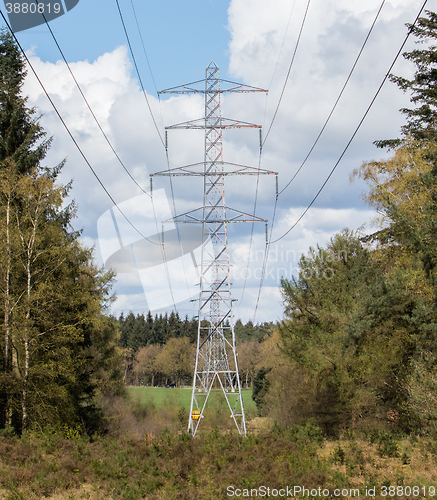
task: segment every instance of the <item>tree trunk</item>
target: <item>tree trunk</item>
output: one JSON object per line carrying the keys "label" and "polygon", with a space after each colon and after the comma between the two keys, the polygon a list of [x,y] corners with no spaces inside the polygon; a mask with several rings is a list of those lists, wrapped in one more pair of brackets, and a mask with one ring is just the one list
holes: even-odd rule
{"label": "tree trunk", "polygon": [[[6,206],[6,266],[4,278],[4,328],[5,336],[4,359],[4,370],[6,378],[10,370],[10,273],[11,259],[9,226],[10,224],[10,198],[8,195]],[[10,426],[10,405],[7,387],[0,396],[0,401],[2,402],[3,410],[0,416],[0,428],[4,428],[8,422]]]}
{"label": "tree trunk", "polygon": [[4,307],[4,317],[5,339],[5,351],[4,368],[5,372],[9,372],[9,362],[10,350],[9,346],[10,342],[10,272],[11,261],[10,250],[10,237],[9,232],[10,210],[10,199],[8,198],[6,209],[6,261],[5,284]]}
{"label": "tree trunk", "polygon": [[27,429],[27,423],[28,419],[27,410],[27,394],[28,390],[29,368],[30,361],[29,342],[29,324],[30,318],[31,296],[30,298],[31,290],[31,253],[28,252],[27,261],[27,301],[26,322],[25,326],[24,349],[25,358],[24,361],[24,375],[23,379],[22,402],[22,432],[25,433]]}
{"label": "tree trunk", "polygon": [[25,355],[25,364],[23,381],[22,400],[22,432],[25,433],[27,429],[28,418],[27,411],[27,395],[28,389],[29,367],[29,340],[28,336],[27,327],[26,328],[25,337],[24,341]]}

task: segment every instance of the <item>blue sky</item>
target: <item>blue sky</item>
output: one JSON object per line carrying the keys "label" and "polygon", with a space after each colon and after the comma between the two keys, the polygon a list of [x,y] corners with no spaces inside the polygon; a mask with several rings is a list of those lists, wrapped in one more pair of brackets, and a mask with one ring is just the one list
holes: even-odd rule
{"label": "blue sky", "polygon": [[[221,0],[191,0],[187,2],[168,0],[157,2],[135,0],[133,11],[131,0],[118,0],[134,50],[144,84],[151,92],[155,89],[143,50],[134,15],[135,10],[149,61],[158,89],[164,88],[203,77],[203,69],[212,59],[223,69],[225,78],[228,63],[227,46],[230,40],[230,34],[227,28],[228,21],[227,14],[228,2]],[[69,62],[84,60],[93,61],[106,52],[113,51],[116,47],[127,44],[116,1],[100,0],[80,0],[79,4],[69,12],[51,22],[51,27],[63,51]],[[19,33],[19,40],[25,49],[34,48],[37,54],[46,61],[55,62],[60,58],[59,52],[46,26],[39,26]]]}
{"label": "blue sky", "polygon": [[[343,86],[377,12],[382,0],[312,0],[287,86],[283,87],[308,0],[242,0],[141,2],[133,0],[156,85],[159,90],[204,78],[207,64],[213,59],[220,68],[222,78],[269,89],[269,95],[223,96],[223,116],[264,125],[265,134],[271,123],[283,89],[283,98],[260,159],[258,134],[252,130],[230,132],[224,136],[224,160],[263,168],[279,172],[279,189],[287,184],[311,148]],[[144,190],[149,190],[149,175],[167,168],[165,152],[137,80],[115,1],[81,0],[76,7],[50,25],[89,103],[123,162]],[[349,183],[349,174],[363,162],[388,156],[373,145],[374,140],[397,137],[404,120],[398,110],[410,102],[394,84],[386,83],[355,139],[317,201],[298,226],[272,247],[256,321],[280,320],[283,308],[278,286],[281,275],[290,278],[296,271],[300,255],[316,244],[324,245],[332,235],[346,227],[356,231],[376,214],[362,203],[360,196],[366,187],[361,182]],[[314,151],[295,181],[280,195],[272,239],[280,238],[303,212],[338,159],[375,94],[406,35],[405,23],[413,21],[422,5],[422,0],[386,0],[378,21],[341,100]],[[124,172],[89,113],[46,27],[41,26],[17,34],[46,88],[90,162],[118,204],[123,205],[138,226],[148,231],[143,193]],[[42,115],[41,123],[54,140],[46,162],[52,165],[67,157],[61,180],[75,179],[71,195],[79,205],[76,227],[83,229],[83,243],[96,247],[96,260],[101,266],[115,251],[118,240],[111,236],[115,214],[111,214],[112,204],[96,181],[66,133],[34,77],[30,73],[23,90]],[[253,319],[265,240],[265,227],[256,227],[251,238],[251,226],[242,224],[229,229],[229,240],[237,318]],[[150,105],[162,136],[165,126],[202,117],[204,104],[201,96],[184,96],[159,99],[141,45],[130,0],[119,0]],[[147,312],[150,276],[142,271],[136,273],[119,273],[115,287],[118,297],[112,312]],[[202,204],[202,187],[184,178],[173,183],[174,206],[169,179],[155,179],[155,190],[162,189],[162,218],[168,211],[182,213]],[[203,135],[185,131],[172,131],[169,135],[169,160],[171,168],[203,160]],[[226,185],[226,200],[228,205],[252,213],[257,189],[256,180],[236,179]],[[275,193],[274,179],[261,179],[256,200],[258,216],[272,221]],[[407,77],[414,71],[409,63],[400,58],[392,72]],[[176,305],[181,315],[196,315],[194,303],[185,301]],[[192,288],[193,278],[180,273],[173,287]],[[121,221],[117,223],[131,245],[137,245]],[[436,1],[428,1],[427,8],[435,11]],[[172,304],[162,307],[159,312],[172,310]],[[411,39],[405,49],[415,47]]]}

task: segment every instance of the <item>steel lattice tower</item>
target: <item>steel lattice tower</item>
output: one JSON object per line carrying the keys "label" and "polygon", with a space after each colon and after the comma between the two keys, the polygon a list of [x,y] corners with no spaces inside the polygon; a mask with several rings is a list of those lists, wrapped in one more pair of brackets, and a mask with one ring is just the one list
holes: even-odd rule
{"label": "steel lattice tower", "polygon": [[203,416],[208,399],[213,388],[221,389],[225,396],[231,415],[240,434],[246,436],[246,427],[234,334],[227,232],[227,224],[237,222],[247,222],[266,221],[254,216],[225,206],[225,177],[233,175],[245,175],[276,174],[275,172],[223,162],[222,137],[223,129],[251,127],[261,129],[261,127],[250,123],[227,119],[221,116],[221,94],[232,92],[267,92],[262,89],[219,79],[219,69],[213,61],[206,69],[206,79],[162,91],[160,93],[182,94],[201,93],[205,94],[205,114],[204,118],[166,127],[166,139],[168,129],[205,129],[205,141],[204,162],[167,170],[153,174],[163,176],[203,176],[203,207],[177,216],[171,220],[176,223],[195,223],[202,224],[204,241],[201,260],[197,346],[188,431],[194,437]]}

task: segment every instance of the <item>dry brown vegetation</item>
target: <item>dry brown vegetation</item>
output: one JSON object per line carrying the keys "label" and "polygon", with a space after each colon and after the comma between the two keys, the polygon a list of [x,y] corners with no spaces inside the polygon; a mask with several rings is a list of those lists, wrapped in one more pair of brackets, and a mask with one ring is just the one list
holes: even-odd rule
{"label": "dry brown vegetation", "polygon": [[[48,431],[41,435],[29,433],[26,437],[0,437],[0,500],[74,500],[79,499],[98,500],[177,500],[216,500],[228,498],[227,487],[232,485],[236,488],[247,489],[263,487],[277,488],[298,485],[333,490],[337,488],[365,488],[395,485],[427,487],[437,483],[437,446],[433,439],[422,437],[399,438],[389,433],[376,433],[358,438],[350,436],[337,440],[330,440],[323,437],[318,427],[311,422],[306,425],[282,429],[268,420],[257,419],[248,426],[250,430],[246,440],[232,431],[216,428],[209,431],[205,428],[194,440],[184,432],[163,430],[156,433],[151,430],[152,416],[131,414],[124,422],[131,430],[123,434],[120,426],[116,435],[85,437],[73,429],[65,428],[62,432]],[[331,496],[307,496],[294,498],[335,498]],[[135,433],[130,432],[139,422],[143,424]],[[431,498],[427,494],[411,498]],[[155,422],[155,430],[160,430],[159,422]],[[405,496],[393,496],[389,498],[408,498]]]}

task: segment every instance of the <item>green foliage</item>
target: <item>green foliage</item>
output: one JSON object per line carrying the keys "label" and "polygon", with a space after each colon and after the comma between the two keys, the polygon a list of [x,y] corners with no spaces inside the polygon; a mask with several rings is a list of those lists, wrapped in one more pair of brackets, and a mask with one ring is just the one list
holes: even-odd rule
{"label": "green foliage", "polygon": [[113,276],[94,267],[92,252],[81,245],[78,233],[71,228],[76,206],[65,204],[70,185],[61,186],[57,179],[63,164],[51,169],[40,166],[50,144],[34,116],[35,111],[26,107],[26,99],[21,96],[21,88],[25,77],[24,62],[10,35],[3,32],[0,37],[0,311],[2,318],[2,334],[0,338],[0,428],[12,427],[19,434],[31,429],[81,425],[83,430],[93,432],[99,428],[101,416],[96,399],[101,395],[121,391],[120,359],[116,344],[118,332],[115,321],[105,315],[105,306],[109,302]]}
{"label": "green foliage", "polygon": [[323,441],[323,436],[322,431],[316,423],[315,419],[313,418],[308,420],[304,426],[292,425],[289,429],[289,436],[291,441],[305,443],[314,443],[320,445]]}
{"label": "green foliage", "polygon": [[263,367],[256,372],[253,384],[252,395],[252,399],[255,401],[259,416],[265,415],[267,411],[265,397],[269,389],[270,383],[267,376],[271,369],[267,369]]}
{"label": "green foliage", "polygon": [[345,452],[341,447],[340,445],[335,448],[334,449],[331,454],[332,458],[335,463],[340,463],[338,464],[343,465],[345,462]]}
{"label": "green foliage", "polygon": [[[131,349],[135,352],[142,347],[152,344],[164,345],[169,339],[176,338],[185,337],[189,339],[191,343],[197,343],[198,324],[197,320],[186,317],[183,321],[177,313],[155,315],[154,318],[149,310],[147,315],[141,314],[134,315],[132,311],[126,316],[122,313],[118,319],[120,331],[119,345],[123,348]],[[267,337],[271,335],[271,331],[274,325],[272,322],[265,322],[261,324],[254,325],[250,320],[244,325],[241,320],[237,320],[234,326],[235,335],[238,343],[251,341],[254,340],[260,342]]]}
{"label": "green foliage", "polygon": [[335,433],[350,421],[354,412],[352,401],[358,388],[354,378],[353,367],[356,362],[354,354],[349,348],[347,329],[351,315],[367,285],[373,278],[373,271],[368,252],[364,249],[356,236],[348,229],[334,236],[325,248],[310,249],[309,255],[301,257],[299,276],[290,280],[281,280],[281,291],[284,299],[286,319],[278,327],[283,350],[300,374],[293,383],[295,388],[295,396],[299,397],[299,403],[287,400],[284,404],[297,406],[293,412],[299,421],[305,421],[312,416],[326,433]]}
{"label": "green foliage", "polygon": [[379,456],[384,457],[393,457],[398,456],[398,440],[395,434],[391,433],[393,432],[379,430],[371,433],[370,438],[371,443],[377,443],[378,448],[377,448]]}
{"label": "green foliage", "polygon": [[[437,86],[436,46],[437,34],[437,14],[426,10],[426,17],[419,18],[414,26],[408,25],[411,32],[416,38],[418,43],[426,42],[424,49],[417,49],[403,54],[405,59],[414,63],[416,67],[414,78],[410,80],[402,77],[391,75],[391,79],[402,91],[411,93],[411,102],[416,105],[413,109],[401,109],[407,119],[407,124],[401,128],[404,136],[411,136],[420,140],[424,139],[435,141],[437,137],[437,98],[435,90]],[[382,147],[387,145],[383,140]]]}
{"label": "green foliage", "polygon": [[0,166],[5,166],[5,162],[13,163],[15,173],[19,175],[31,172],[44,158],[51,141],[45,138],[45,133],[35,118],[36,109],[26,107],[27,99],[21,96],[21,90],[26,75],[25,64],[19,48],[15,43],[12,36],[4,28],[0,35],[0,162]]}

